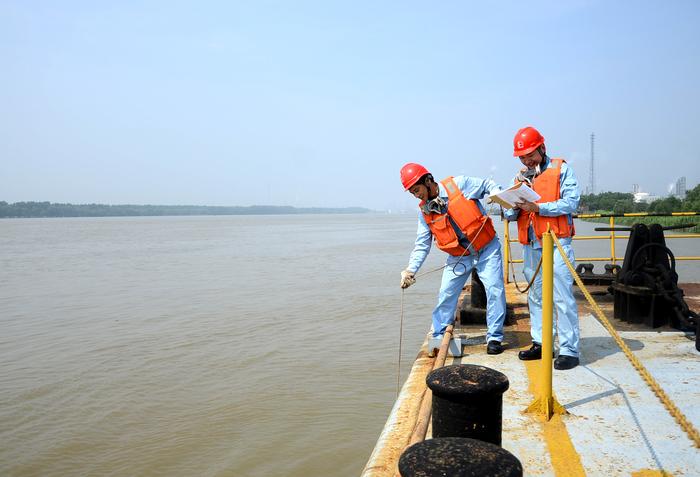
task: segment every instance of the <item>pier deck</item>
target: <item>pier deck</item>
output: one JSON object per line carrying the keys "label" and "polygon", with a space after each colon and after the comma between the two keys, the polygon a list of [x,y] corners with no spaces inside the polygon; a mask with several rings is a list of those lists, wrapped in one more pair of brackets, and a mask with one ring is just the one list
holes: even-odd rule
{"label": "pier deck", "polygon": [[[513,307],[514,323],[506,328],[505,339],[506,351],[500,355],[486,355],[484,342],[485,325],[456,326],[455,335],[466,338],[463,357],[448,358],[445,365],[461,363],[484,365],[508,375],[511,387],[503,396],[503,447],[519,458],[527,475],[629,475],[640,476],[665,475],[700,475],[700,451],[641,378],[612,338],[591,312],[582,296],[578,292],[581,333],[581,365],[574,369],[565,371],[554,370],[553,387],[555,397],[569,413],[547,420],[522,412],[536,397],[540,361],[523,362],[518,359],[517,351],[530,345],[529,326],[525,297],[508,284],[508,305]],[[700,428],[700,354],[695,348],[694,337],[670,328],[645,329],[611,319],[624,340],[695,428]],[[396,463],[410,436],[425,388],[425,377],[431,369],[432,360],[427,357],[427,349],[424,343],[370,459],[363,475],[394,475]],[[690,309],[698,310],[700,302],[700,284],[682,284]],[[612,298],[600,294],[596,298],[608,317],[612,318]]]}

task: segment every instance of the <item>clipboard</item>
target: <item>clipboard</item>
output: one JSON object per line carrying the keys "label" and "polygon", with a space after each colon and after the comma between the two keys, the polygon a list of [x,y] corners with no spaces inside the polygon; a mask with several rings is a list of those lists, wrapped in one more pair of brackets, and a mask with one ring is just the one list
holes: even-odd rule
{"label": "clipboard", "polygon": [[510,209],[514,208],[516,203],[527,201],[530,202],[535,202],[542,197],[534,191],[526,184],[520,181],[518,184],[494,194],[489,195],[490,200],[499,204],[505,208]]}

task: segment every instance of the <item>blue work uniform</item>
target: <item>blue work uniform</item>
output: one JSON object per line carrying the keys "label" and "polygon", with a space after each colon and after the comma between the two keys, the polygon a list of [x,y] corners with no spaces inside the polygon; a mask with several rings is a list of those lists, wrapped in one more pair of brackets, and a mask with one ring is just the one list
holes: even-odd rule
{"label": "blue work uniform", "polygon": [[[554,309],[556,317],[556,328],[559,339],[559,355],[579,357],[579,342],[580,336],[577,306],[572,287],[573,278],[560,253],[554,250]],[[566,215],[570,225],[573,220],[572,216],[577,210],[580,198],[580,193],[576,177],[572,168],[565,162],[561,164],[560,179],[560,199],[552,202],[539,203],[539,215],[551,217]],[[542,272],[541,268],[528,293],[528,300],[531,324],[531,336],[533,342],[542,344]],[[542,255],[542,245],[538,240],[531,224],[528,231],[529,244],[523,246],[524,275],[528,283],[532,278]],[[576,266],[571,236],[570,237],[558,238],[570,262]],[[517,221],[519,209],[510,209],[505,211],[505,217],[510,221]],[[551,159],[546,156],[542,166],[542,172],[551,165]]]}
{"label": "blue work uniform", "polygon": [[[432,315],[432,328],[434,337],[443,334],[447,326],[454,322],[458,298],[474,266],[485,287],[487,298],[487,327],[486,342],[493,340],[500,342],[503,340],[503,327],[506,311],[506,305],[502,263],[502,253],[499,239],[497,235],[478,252],[469,246],[469,254],[463,257],[448,255],[443,275],[437,303]],[[424,218],[423,213],[419,212],[417,235],[413,251],[410,256],[407,271],[415,273],[419,270],[431,249],[432,233]],[[481,213],[487,214],[478,200],[501,189],[494,181],[464,176],[457,176],[452,178],[467,199],[476,199]],[[449,205],[447,192],[442,184],[438,184],[440,197]],[[464,235],[455,224],[451,222],[460,242],[466,247],[468,240],[463,244]]]}

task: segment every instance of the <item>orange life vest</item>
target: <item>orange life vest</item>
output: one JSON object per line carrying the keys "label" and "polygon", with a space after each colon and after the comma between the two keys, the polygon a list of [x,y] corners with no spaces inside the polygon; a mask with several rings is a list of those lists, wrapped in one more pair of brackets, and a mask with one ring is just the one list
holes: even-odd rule
{"label": "orange life vest", "polygon": [[451,218],[470,242],[472,247],[478,251],[488,244],[496,235],[491,218],[483,214],[474,199],[467,199],[454,181],[452,175],[441,182],[448,194],[448,200],[447,213],[443,214],[435,213],[423,213],[425,220],[431,231],[439,248],[448,254],[456,256],[469,255],[468,251],[459,243],[459,239],[449,219]]}
{"label": "orange life vest", "polygon": [[[573,222],[569,224],[567,215],[554,216],[550,217],[544,216],[540,216],[539,213],[520,211],[517,221],[518,225],[518,239],[521,244],[529,244],[529,236],[528,232],[530,224],[532,224],[537,239],[541,241],[542,234],[547,231],[548,224],[551,230],[559,238],[572,237],[575,233]],[[541,203],[552,202],[560,199],[560,187],[561,165],[566,161],[558,158],[556,159],[551,159],[551,163],[547,169],[533,180],[533,190],[542,197],[536,203]]]}

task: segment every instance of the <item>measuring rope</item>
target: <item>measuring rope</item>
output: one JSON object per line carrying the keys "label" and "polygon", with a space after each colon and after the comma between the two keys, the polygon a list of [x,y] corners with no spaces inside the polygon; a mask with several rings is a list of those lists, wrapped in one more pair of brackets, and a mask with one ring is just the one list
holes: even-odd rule
{"label": "measuring rope", "polygon": [[[397,364],[397,397],[399,396],[400,390],[401,359],[403,334],[402,330],[403,326],[404,304],[404,297],[405,289],[402,289],[401,300],[400,323],[400,327],[399,346]],[[466,266],[460,260],[469,252],[469,248],[478,237],[490,217],[490,214],[493,209],[493,204],[488,213],[484,214],[487,220],[484,220],[476,234],[474,236],[469,242],[463,253],[458,257],[457,261],[454,265],[452,270],[455,275],[459,275],[455,272],[457,265],[462,265],[465,269],[466,273]],[[424,272],[414,276],[414,279],[446,268],[449,264],[446,264],[438,268]]]}
{"label": "measuring rope", "polygon": [[400,383],[401,363],[402,349],[403,325],[404,303],[404,299],[405,289],[401,289],[401,302],[400,323],[399,346],[398,356],[397,375],[397,385],[396,390],[397,400],[400,392]]}
{"label": "measuring rope", "polygon": [[510,257],[512,257],[510,245],[510,240],[506,240],[506,245],[508,249],[508,264],[511,270],[514,284],[516,289],[522,294],[528,292],[535,280],[540,270],[542,263],[542,257],[541,255],[539,260],[534,273],[525,288],[521,289],[518,284],[516,276],[515,271],[514,263]]}
{"label": "measuring rope", "polygon": [[559,252],[576,282],[603,325],[610,334],[642,378],[649,386],[679,425],[687,434],[696,447],[700,449],[700,434],[698,431],[668,396],[658,383],[624,342],[593,298],[574,269],[556,235],[552,233],[553,240]]}
{"label": "measuring rope", "polygon": [[[456,275],[460,275],[456,271],[456,267],[461,264],[466,270],[466,266],[461,262],[461,260],[469,250],[467,246],[464,252],[459,256],[453,267],[452,272]],[[415,275],[414,278],[416,279],[419,277],[427,275],[432,273],[438,271],[442,270],[448,266],[448,264],[444,264],[446,265]],[[484,222],[478,231],[473,240],[469,242],[468,246],[471,246],[473,241],[477,238],[482,229],[486,222],[485,220]]]}

